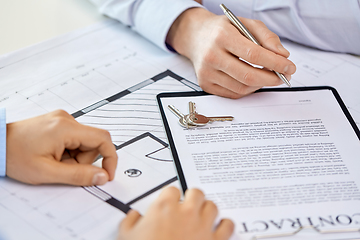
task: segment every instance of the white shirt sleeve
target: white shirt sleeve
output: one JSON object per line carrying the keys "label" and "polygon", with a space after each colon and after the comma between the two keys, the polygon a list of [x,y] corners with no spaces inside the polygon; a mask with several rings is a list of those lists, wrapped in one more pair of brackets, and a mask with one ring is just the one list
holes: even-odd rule
{"label": "white shirt sleeve", "polygon": [[238,16],[260,20],[264,22],[268,28],[280,36],[306,45],[329,51],[351,53],[360,55],[360,0],[268,0],[203,0],[204,6],[209,10],[217,14],[224,14],[219,7],[219,3],[224,3],[232,12]]}
{"label": "white shirt sleeve", "polygon": [[195,1],[189,0],[89,0],[92,2],[99,8],[100,12],[110,17],[118,20],[124,24],[129,26],[143,36],[162,48],[168,50],[165,42],[167,34],[172,24],[181,13],[190,8],[197,7],[203,7]]}
{"label": "white shirt sleeve", "polygon": [[6,121],[5,108],[0,108],[0,177],[2,177],[6,175]]}

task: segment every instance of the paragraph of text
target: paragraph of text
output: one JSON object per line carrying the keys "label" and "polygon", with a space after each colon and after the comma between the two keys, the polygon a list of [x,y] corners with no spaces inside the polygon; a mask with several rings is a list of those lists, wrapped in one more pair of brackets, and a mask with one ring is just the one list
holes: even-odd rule
{"label": "paragraph of text", "polygon": [[280,179],[295,178],[304,177],[327,176],[344,175],[349,174],[348,170],[346,166],[342,164],[340,165],[330,165],[308,166],[299,167],[281,168],[257,169],[232,171],[228,171],[214,172],[208,175],[200,176],[200,180],[202,184],[214,183],[235,182],[253,181],[262,180],[271,180]]}
{"label": "paragraph of text", "polygon": [[197,170],[202,171],[211,170],[240,169],[252,167],[263,167],[286,166],[305,164],[341,163],[342,161],[340,154],[333,143],[309,143],[305,144],[297,144],[275,145],[263,146],[241,147],[226,151],[222,151],[198,153],[191,154]]}
{"label": "paragraph of text", "polygon": [[214,201],[220,209],[250,208],[257,207],[282,206],[289,205],[294,205],[329,202],[340,201],[360,201],[360,192],[355,182],[349,181],[351,182],[334,182],[320,183],[304,184],[270,187],[248,188],[237,189],[236,191],[230,192],[222,192],[214,194],[207,194],[207,198]]}
{"label": "paragraph of text", "polygon": [[224,142],[235,141],[267,140],[280,139],[300,138],[319,137],[325,137],[329,136],[328,132],[320,119],[312,119],[310,120],[301,120],[283,121],[261,122],[232,124],[231,128],[227,127],[215,127],[218,129],[222,129],[221,131],[201,134],[197,134],[196,131],[190,131],[186,136],[187,144],[200,144]]}

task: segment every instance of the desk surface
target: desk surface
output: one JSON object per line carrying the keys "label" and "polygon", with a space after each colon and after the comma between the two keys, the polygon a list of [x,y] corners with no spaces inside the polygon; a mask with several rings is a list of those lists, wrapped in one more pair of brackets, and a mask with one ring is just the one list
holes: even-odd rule
{"label": "desk surface", "polygon": [[0,0],[0,55],[8,53],[43,41],[71,31],[83,27],[87,26],[107,18],[100,14],[96,8],[87,0],[34,0],[30,1],[26,0]]}
{"label": "desk surface", "polygon": [[[0,107],[6,107],[9,120],[19,117],[24,118],[40,114],[59,108],[64,109],[71,113],[79,112],[92,106],[105,107],[102,103],[111,96],[115,96],[111,101],[117,101],[118,113],[128,101],[137,99],[132,108],[143,116],[141,111],[154,113],[158,110],[156,105],[143,106],[144,100],[138,96],[144,96],[154,99],[156,94],[164,90],[168,91],[170,86],[176,87],[170,91],[189,91],[191,83],[183,80],[195,75],[191,64],[184,59],[171,54],[167,54],[120,24],[104,24],[103,31],[95,31],[91,34],[83,34],[84,38],[76,38],[65,44],[58,44],[56,48],[49,48],[43,55],[33,51],[32,55],[0,69]],[[0,195],[0,232],[10,240],[30,238],[40,240],[52,237],[59,239],[73,238],[74,234],[85,239],[101,239],[107,232],[113,240],[120,221],[125,215],[109,204],[82,189],[68,186],[60,186],[53,188],[23,185],[17,182],[2,179]],[[118,182],[114,181],[105,190],[111,198],[127,203],[135,203],[133,207],[143,213],[159,192],[155,191],[165,184],[176,179],[174,169],[164,143],[166,139],[160,119],[150,117],[140,124],[136,121],[128,132],[129,118],[134,116],[132,110],[124,118],[107,118],[110,111],[104,111],[103,120],[98,121],[117,125],[107,125],[112,132],[112,140],[119,146],[127,141],[132,144],[125,144],[119,149]],[[0,47],[3,54],[99,21],[103,18],[87,0],[34,0],[30,3],[19,0],[0,0],[2,3],[0,11]],[[360,84],[357,77],[360,70],[360,60],[356,61],[350,56],[327,53],[286,42],[299,69],[292,80],[297,86],[312,85],[332,85],[337,89],[360,124],[360,98],[358,91]],[[133,189],[132,179],[123,173],[135,164],[144,173],[137,187]],[[94,119],[92,113],[80,115],[77,119],[82,123],[90,123]],[[168,69],[183,77],[176,77],[163,74]],[[162,76],[164,81],[147,81],[155,75]],[[123,136],[117,131],[126,125]],[[0,59],[0,66],[8,59]],[[351,211],[340,211],[341,215]],[[99,45],[103,54],[99,55]],[[153,88],[146,88],[152,83]],[[22,5],[21,11],[16,11]],[[89,45],[81,44],[86,41]],[[165,149],[161,154],[160,149]],[[105,126],[98,124],[93,126]]]}

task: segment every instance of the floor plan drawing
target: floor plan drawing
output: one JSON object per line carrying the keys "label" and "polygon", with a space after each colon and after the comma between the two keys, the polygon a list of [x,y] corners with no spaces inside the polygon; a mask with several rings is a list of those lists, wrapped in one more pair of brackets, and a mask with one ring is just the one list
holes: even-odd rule
{"label": "floor plan drawing", "polygon": [[[137,209],[141,214],[145,212],[149,205],[158,195],[160,189],[167,185],[179,186],[156,101],[156,95],[162,92],[199,91],[194,67],[189,60],[175,53],[161,49],[117,21],[109,20],[56,38],[22,50],[0,57],[0,107],[6,108],[7,123],[17,121],[36,116],[58,109],[64,109],[80,123],[104,129],[110,132],[113,142],[116,147],[119,159],[115,180],[102,186],[78,187],[59,185],[34,186],[21,183],[8,178],[0,178],[0,237],[11,240],[24,239],[35,239],[40,240],[51,239],[98,240],[115,239],[119,224],[129,209]],[[357,78],[360,67],[360,59],[343,54],[325,53],[321,51],[307,48],[285,40],[284,45],[291,53],[290,59],[297,63],[298,69],[292,80],[292,86],[332,85],[337,89],[358,125],[360,121],[359,83]],[[188,112],[187,106],[175,106],[183,113]],[[94,164],[101,167],[101,158]]]}
{"label": "floor plan drawing", "polygon": [[84,124],[105,129],[110,132],[119,157],[115,179],[111,182],[103,186],[97,187],[85,187],[84,189],[104,201],[126,213],[130,208],[131,205],[144,198],[161,188],[177,180],[167,142],[161,122],[161,120],[155,98],[158,93],[166,91],[190,91],[199,90],[199,87],[168,70],[137,85],[98,102],[77,112],[73,113],[75,119]]}
{"label": "floor plan drawing", "polygon": [[[166,91],[195,91],[200,89],[197,85],[175,74],[169,70],[167,70],[151,78],[73,113],[74,118],[81,123],[108,130],[111,135],[119,157],[115,180],[102,186],[84,187],[83,188],[66,186],[59,187],[47,186],[30,186],[8,179],[0,179],[0,211],[6,211],[6,215],[18,217],[27,227],[31,227],[31,233],[39,239],[62,239],[70,237],[83,240],[94,239],[110,239],[116,236],[116,226],[125,215],[129,209],[134,208],[143,214],[158,194],[161,188],[170,184],[178,185],[176,174],[156,103],[155,97],[158,93]],[[51,231],[43,231],[44,223]],[[79,202],[79,199],[86,199],[86,203]],[[101,231],[105,231],[109,234],[101,235]],[[94,224],[102,227],[93,228]],[[49,232],[56,233],[49,236]],[[101,167],[101,162],[97,163]]]}
{"label": "floor plan drawing", "polygon": [[[158,93],[169,91],[188,91],[201,90],[198,86],[185,78],[193,74],[192,67],[182,58],[174,54],[164,52],[152,45],[124,26],[114,21],[110,21],[30,48],[6,58],[0,59],[0,77],[1,81],[0,96],[0,107],[6,107],[7,115],[7,123],[46,113],[60,108],[65,110],[81,123],[108,130],[119,155],[119,161],[115,180],[103,186],[84,188],[80,187],[47,185],[41,186],[34,186],[23,184],[7,178],[0,179],[0,215],[5,217],[0,219],[0,234],[7,239],[77,239],[81,240],[102,239],[115,239],[119,223],[127,211],[132,208],[144,213],[149,205],[158,195],[162,187],[168,184],[178,186],[177,180],[155,98]],[[181,68],[186,75],[178,76],[169,68]],[[100,159],[96,164],[102,165]]]}
{"label": "floor plan drawing", "polygon": [[161,92],[172,91],[188,91],[201,90],[198,86],[191,82],[175,74],[169,70],[167,70],[149,79],[141,82],[136,85],[97,102],[83,109],[72,114],[77,121],[84,124],[108,130],[111,134],[113,141],[115,145],[120,145],[130,139],[145,132],[151,132],[156,136],[166,142],[161,120],[156,100],[156,95]]}

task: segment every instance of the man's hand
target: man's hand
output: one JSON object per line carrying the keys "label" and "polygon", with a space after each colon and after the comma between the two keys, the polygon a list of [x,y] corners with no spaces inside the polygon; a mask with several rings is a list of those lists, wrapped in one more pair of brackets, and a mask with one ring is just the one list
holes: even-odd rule
{"label": "man's hand", "polygon": [[[79,123],[70,115],[64,111],[59,110],[41,116],[13,123],[7,124],[6,168],[6,173],[8,177],[30,184],[59,183],[84,186],[91,185],[101,185],[114,178],[117,161],[116,149],[112,143],[110,135],[107,131],[83,125]],[[91,165],[95,159],[100,153],[103,157],[103,168],[99,168]]]}
{"label": "man's hand", "polygon": [[[283,83],[273,72],[268,70],[274,70],[285,75],[289,81],[291,76],[296,70],[294,63],[287,59],[289,53],[282,45],[278,36],[269,30],[261,21],[242,18],[239,18],[242,22],[254,36],[263,47],[258,46],[243,36],[230,22],[226,16],[219,16],[201,8],[192,8],[181,14],[173,24],[167,36],[167,43],[171,45],[177,52],[189,58],[192,62],[194,66],[200,87],[205,91],[218,95],[231,98],[238,98],[247,95],[264,86],[275,86]],[[256,68],[243,61],[239,60],[240,58],[250,63],[264,67],[263,69]]]}
{"label": "man's hand", "polygon": [[121,222],[118,240],[197,240],[225,240],[230,238],[234,229],[234,225],[231,220],[226,219],[222,220],[218,226],[214,229],[214,222],[218,212],[216,205],[212,202],[205,199],[204,195],[200,190],[192,189],[186,191],[183,203],[179,202],[180,198],[180,194],[179,190],[173,187],[169,187],[164,190],[158,198],[153,203],[144,217],[134,210],[130,211],[125,219]]}

